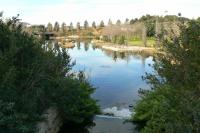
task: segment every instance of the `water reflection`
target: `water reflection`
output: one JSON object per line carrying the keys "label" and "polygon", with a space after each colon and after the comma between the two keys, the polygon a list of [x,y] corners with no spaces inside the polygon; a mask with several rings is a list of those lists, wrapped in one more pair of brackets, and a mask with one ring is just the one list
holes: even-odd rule
{"label": "water reflection", "polygon": [[145,54],[139,54],[132,52],[114,52],[109,50],[105,50],[95,46],[87,42],[87,43],[80,42],[75,44],[77,48],[69,49],[68,51],[73,60],[76,60],[76,64],[73,69],[75,71],[84,70],[88,76],[90,83],[96,87],[97,89],[93,96],[95,98],[98,100],[102,108],[111,107],[115,106],[121,108],[126,107],[130,104],[132,104],[139,99],[137,90],[140,88],[148,88],[147,84],[141,79],[141,76],[145,75],[145,72],[150,72],[153,70],[147,65],[153,63],[151,55]]}
{"label": "water reflection", "polygon": [[95,126],[95,124],[96,123],[92,122],[85,124],[78,124],[71,121],[65,121],[67,122],[63,123],[62,127],[60,129],[59,133],[87,133],[91,132],[89,131],[91,127]]}
{"label": "water reflection", "polygon": [[84,46],[85,51],[88,51],[89,47],[89,43],[87,41],[86,43],[85,41]]}
{"label": "water reflection", "polygon": [[[147,64],[153,64],[153,59],[151,55],[145,54],[138,54],[131,52],[115,52],[107,50],[102,49],[90,43],[77,42],[74,48],[66,49],[70,55],[72,59],[72,61],[76,61],[76,65],[72,68],[74,72],[82,70],[88,75],[88,79],[91,84],[97,88],[95,92],[92,97],[98,100],[101,106],[102,110],[108,108],[116,107],[118,109],[129,109],[130,104],[134,105],[135,102],[139,100],[138,92],[139,88],[144,88],[148,89],[150,87],[142,80],[141,76],[145,75],[145,72],[151,73],[154,70]],[[123,120],[111,119],[105,119],[96,117],[94,122],[97,123],[95,127],[91,129],[91,133],[97,133],[102,132],[109,133],[116,132],[113,130],[118,129],[119,131],[123,131],[123,133],[128,133],[133,132],[129,130],[135,127],[131,124],[123,124]],[[115,128],[113,128],[114,124],[118,126]],[[56,46],[49,46],[49,49]],[[51,42],[52,44],[56,44],[55,42]]]}
{"label": "water reflection", "polygon": [[[131,104],[134,104],[138,99],[138,88],[149,88],[146,83],[142,80],[141,76],[145,76],[145,72],[153,72],[152,68],[147,64],[152,64],[153,62],[151,55],[145,54],[139,54],[132,52],[114,52],[109,50],[105,50],[98,47],[88,42],[82,43],[84,42],[77,42],[74,48],[66,49],[69,53],[72,59],[72,61],[76,61],[76,65],[73,67],[73,71],[85,71],[88,76],[88,80],[93,86],[97,88],[96,92],[94,93],[93,97],[98,100],[102,108],[112,107],[115,106],[120,108],[127,107]],[[45,44],[48,49],[51,49],[57,46],[57,42],[53,41]]]}
{"label": "water reflection", "polygon": [[80,46],[81,46],[80,42],[77,42],[76,45],[78,50],[80,50]]}

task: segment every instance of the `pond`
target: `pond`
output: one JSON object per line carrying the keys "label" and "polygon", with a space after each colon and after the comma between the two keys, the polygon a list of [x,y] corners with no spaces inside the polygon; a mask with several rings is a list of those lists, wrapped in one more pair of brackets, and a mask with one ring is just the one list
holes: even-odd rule
{"label": "pond", "polygon": [[[120,53],[101,49],[90,43],[78,42],[73,49],[69,49],[68,51],[72,59],[77,64],[73,67],[73,71],[85,71],[86,74],[89,81],[93,86],[97,88],[95,92],[92,96],[93,98],[97,99],[101,107],[101,110],[105,113],[105,115],[97,115],[94,120],[95,126],[89,131],[92,133],[132,133],[134,129],[134,125],[131,123],[124,123],[124,119],[130,118],[131,114],[131,110],[130,106],[134,106],[135,102],[139,99],[138,92],[139,88],[147,89],[151,88],[140,78],[145,75],[146,72],[149,73],[153,72],[153,69],[148,64],[153,64],[153,60],[152,56],[144,54],[140,55],[129,52],[124,53],[122,52]],[[106,114],[112,114],[112,116],[106,115]]]}

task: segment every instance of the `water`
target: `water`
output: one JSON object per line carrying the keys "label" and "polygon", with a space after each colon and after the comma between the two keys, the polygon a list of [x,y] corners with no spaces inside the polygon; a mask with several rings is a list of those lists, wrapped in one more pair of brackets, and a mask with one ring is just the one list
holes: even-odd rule
{"label": "water", "polygon": [[141,78],[141,76],[145,76],[145,72],[152,72],[152,68],[147,65],[153,63],[151,56],[144,57],[139,55],[135,55],[128,53],[127,54],[123,53],[122,54],[110,51],[106,51],[101,49],[94,49],[91,44],[86,44],[86,46],[81,42],[80,46],[69,50],[69,53],[72,59],[76,61],[76,64],[73,69],[76,71],[82,70],[85,71],[91,84],[97,88],[93,96],[94,98],[98,100],[102,108],[114,107],[115,106],[120,108],[127,107],[132,104],[138,100],[138,88],[148,88],[147,84]]}
{"label": "water", "polygon": [[148,73],[154,71],[148,64],[153,64],[152,57],[147,55],[138,55],[131,53],[119,53],[111,51],[108,51],[97,48],[93,45],[89,43],[77,43],[73,49],[69,49],[68,51],[72,59],[72,60],[76,61],[76,65],[73,68],[74,71],[79,71],[81,70],[86,72],[89,81],[93,86],[97,88],[95,92],[91,97],[96,98],[101,106],[102,111],[106,114],[111,114],[115,116],[113,117],[103,115],[99,116],[96,116],[94,121],[97,125],[91,129],[90,128],[90,132],[95,133],[131,133],[134,129],[134,125],[130,123],[124,123],[124,118],[130,118],[132,110],[130,111],[129,105],[134,105],[139,98],[138,93],[138,89],[141,88],[145,89],[149,89],[149,86],[142,80],[141,76],[144,76],[146,71]]}

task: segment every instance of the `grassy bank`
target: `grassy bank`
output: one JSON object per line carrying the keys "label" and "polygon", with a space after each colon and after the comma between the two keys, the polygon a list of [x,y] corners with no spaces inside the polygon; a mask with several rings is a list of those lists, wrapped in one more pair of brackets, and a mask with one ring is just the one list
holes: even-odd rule
{"label": "grassy bank", "polygon": [[[128,41],[128,45],[133,46],[144,46],[142,39],[133,39]],[[155,38],[147,38],[147,42],[145,43],[147,43],[147,47],[154,47],[156,43]]]}

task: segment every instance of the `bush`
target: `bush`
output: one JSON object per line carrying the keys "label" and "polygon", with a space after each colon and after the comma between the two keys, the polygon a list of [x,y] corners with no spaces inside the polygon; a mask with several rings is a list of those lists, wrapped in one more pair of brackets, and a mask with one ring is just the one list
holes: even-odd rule
{"label": "bush", "polygon": [[115,35],[112,39],[112,42],[118,44],[125,44],[126,42],[125,43],[126,39],[125,36],[121,35],[123,36],[119,36]]}
{"label": "bush", "polygon": [[139,123],[143,123],[144,125],[141,131],[145,133],[164,132],[168,133],[175,132],[188,133],[192,132],[196,133],[200,132],[200,102],[199,95],[200,91],[199,87],[200,83],[200,68],[199,70],[200,62],[200,29],[200,23],[196,21],[190,21],[187,26],[185,25],[181,25],[182,30],[181,35],[177,38],[172,38],[171,41],[167,40],[164,40],[163,45],[163,49],[164,55],[158,54],[155,59],[154,69],[156,70],[156,74],[153,75],[149,74],[146,76],[146,80],[153,86],[152,91],[143,92],[142,99],[137,104],[135,108],[135,115],[133,115],[133,121]]}
{"label": "bush", "polygon": [[39,40],[37,40],[32,36],[22,31],[20,23],[17,18],[4,22],[0,17],[0,132],[13,133],[20,133],[35,132],[36,130],[35,126],[37,122],[44,120],[41,116],[47,108],[54,107],[62,114],[64,120],[70,119],[72,121],[80,123],[91,119],[99,110],[95,100],[90,97],[94,90],[85,79],[82,72],[78,75],[72,73],[71,70],[73,63],[71,63],[70,58],[65,49],[60,49],[56,44],[54,49],[52,49]]}
{"label": "bush", "polygon": [[120,44],[125,44],[125,36],[120,36],[118,42]]}

